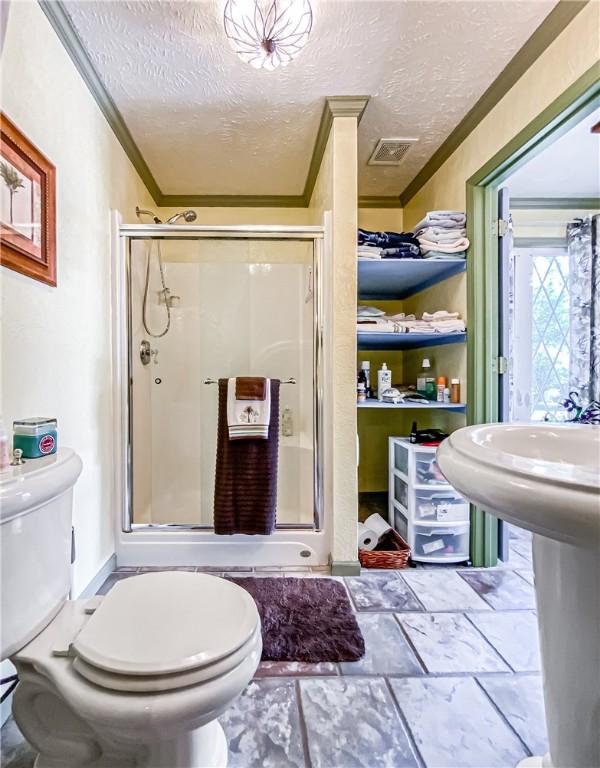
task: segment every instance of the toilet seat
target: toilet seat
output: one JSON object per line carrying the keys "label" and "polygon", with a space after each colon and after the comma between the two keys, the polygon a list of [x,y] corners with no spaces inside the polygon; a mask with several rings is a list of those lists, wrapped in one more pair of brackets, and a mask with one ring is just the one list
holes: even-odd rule
{"label": "toilet seat", "polygon": [[260,634],[260,619],[253,599],[245,590],[218,577],[195,573],[171,571],[144,574],[127,578],[116,584],[103,600],[71,643],[72,666],[80,675],[96,685],[115,691],[144,692],[167,691],[201,683],[227,674],[244,660]]}

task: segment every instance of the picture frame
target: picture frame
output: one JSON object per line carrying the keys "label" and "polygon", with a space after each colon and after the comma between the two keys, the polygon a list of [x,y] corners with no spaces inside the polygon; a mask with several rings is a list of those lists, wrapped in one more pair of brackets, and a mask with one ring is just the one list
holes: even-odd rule
{"label": "picture frame", "polygon": [[0,265],[52,286],[56,286],[56,170],[54,165],[33,145],[4,113],[0,112]]}

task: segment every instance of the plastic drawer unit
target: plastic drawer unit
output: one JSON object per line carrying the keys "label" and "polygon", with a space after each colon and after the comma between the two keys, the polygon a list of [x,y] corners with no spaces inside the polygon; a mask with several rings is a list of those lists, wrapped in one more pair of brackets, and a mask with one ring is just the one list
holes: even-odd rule
{"label": "plastic drawer unit", "polygon": [[445,479],[439,470],[436,459],[436,448],[412,444],[407,437],[389,437],[389,522],[408,542],[411,548],[413,560],[424,562],[443,562],[450,563],[463,562],[469,559],[470,506]]}

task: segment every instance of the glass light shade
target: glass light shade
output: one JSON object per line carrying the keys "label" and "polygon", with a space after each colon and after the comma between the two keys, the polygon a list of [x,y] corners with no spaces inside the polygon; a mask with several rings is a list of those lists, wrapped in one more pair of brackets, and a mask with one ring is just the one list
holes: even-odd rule
{"label": "glass light shade", "polygon": [[255,68],[272,70],[280,66],[286,66],[301,50],[308,40],[312,28],[313,14],[309,0],[226,0],[224,11],[224,27],[231,46],[241,59]]}

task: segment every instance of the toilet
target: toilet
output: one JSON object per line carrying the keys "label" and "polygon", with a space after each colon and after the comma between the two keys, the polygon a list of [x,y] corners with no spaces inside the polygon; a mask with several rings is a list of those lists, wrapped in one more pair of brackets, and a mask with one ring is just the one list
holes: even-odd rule
{"label": "toilet", "polygon": [[217,719],[253,678],[262,650],[260,619],[254,601],[244,589],[217,577],[184,571],[154,572],[120,580],[106,596],[70,601],[71,521],[73,487],[82,469],[81,459],[65,447],[52,456],[31,460],[0,475],[2,582],[1,658],[11,658],[19,673],[19,683],[13,695],[13,715],[24,736],[38,752],[35,768],[208,768],[227,765],[227,742]]}

